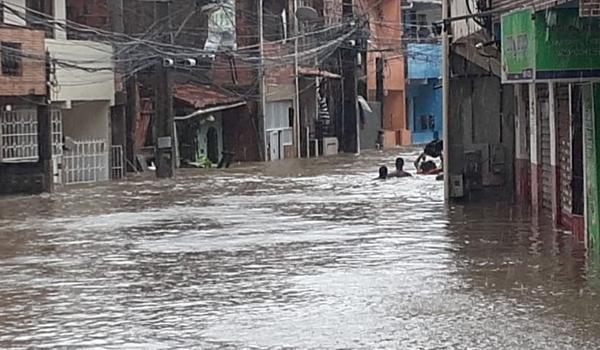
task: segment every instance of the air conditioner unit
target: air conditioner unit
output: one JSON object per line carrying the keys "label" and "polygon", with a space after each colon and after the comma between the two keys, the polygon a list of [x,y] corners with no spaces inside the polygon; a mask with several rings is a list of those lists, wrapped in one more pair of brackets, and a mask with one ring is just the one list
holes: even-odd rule
{"label": "air conditioner unit", "polygon": [[322,143],[323,141],[323,155],[326,156],[331,155],[335,155],[339,153],[339,143],[337,138],[335,137],[324,137]]}
{"label": "air conditioner unit", "polygon": [[450,187],[451,191],[450,196],[453,198],[460,198],[464,197],[464,191],[463,176],[461,175],[453,175],[451,176],[450,177]]}

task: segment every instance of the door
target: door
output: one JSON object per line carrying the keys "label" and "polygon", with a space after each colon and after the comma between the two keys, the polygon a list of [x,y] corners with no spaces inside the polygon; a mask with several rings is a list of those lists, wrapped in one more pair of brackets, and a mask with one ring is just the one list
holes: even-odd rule
{"label": "door", "polygon": [[583,156],[584,152],[583,147],[583,135],[582,110],[583,104],[581,86],[573,85],[571,94],[572,102],[572,118],[571,122],[572,138],[572,150],[571,154],[572,158],[571,165],[572,163],[572,214],[582,216],[584,213],[584,161]]}
{"label": "door", "polygon": [[281,159],[280,144],[279,140],[280,140],[278,131],[273,131],[271,132],[270,133],[269,142],[270,156],[270,160],[277,160]]}
{"label": "door", "polygon": [[557,126],[558,130],[557,134],[558,138],[557,142],[558,180],[559,192],[558,203],[558,223],[567,229],[571,229],[572,197],[572,190],[571,186],[572,180],[572,175],[571,134],[572,134],[571,127],[570,109],[569,98],[569,84],[556,84],[556,90],[555,99]]}
{"label": "door", "polygon": [[539,138],[540,136],[541,166],[541,188],[542,208],[552,210],[552,194],[554,186],[552,182],[551,150],[550,121],[549,110],[548,89],[546,85],[541,86],[543,87],[538,87],[537,94],[538,102],[538,120],[540,123]]}
{"label": "door", "polygon": [[292,127],[290,120],[290,110],[292,107],[292,100],[285,100],[283,101],[270,102],[266,104],[265,115],[265,122],[266,138],[268,141],[270,160],[284,159],[283,145],[284,147],[283,138],[281,132]]}
{"label": "door", "polygon": [[583,125],[582,116],[583,102],[581,86],[576,85],[572,85],[570,94],[571,106],[571,167],[572,171],[571,178],[571,204],[572,208],[571,227],[574,235],[580,243],[585,241],[585,225],[584,214],[585,210],[584,183],[584,158],[583,135]]}
{"label": "door", "polygon": [[207,157],[213,164],[217,164],[219,161],[219,138],[218,133],[216,128],[210,127],[207,132]]}

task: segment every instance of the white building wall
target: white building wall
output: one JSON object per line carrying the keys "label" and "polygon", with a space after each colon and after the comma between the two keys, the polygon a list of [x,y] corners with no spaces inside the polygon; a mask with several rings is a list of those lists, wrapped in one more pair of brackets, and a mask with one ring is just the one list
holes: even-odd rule
{"label": "white building wall", "polygon": [[73,63],[80,67],[98,69],[92,72],[76,68],[57,65],[53,79],[56,86],[52,89],[52,102],[64,102],[68,105],[73,101],[96,101],[101,100],[110,101],[110,105],[114,105],[115,83],[114,65],[112,60],[113,54],[113,48],[109,45],[92,41],[74,40],[46,39],[46,48],[50,53],[51,57]]}
{"label": "white building wall", "polygon": [[95,139],[103,139],[109,142],[110,132],[110,105],[109,101],[91,101],[87,102],[73,102],[70,109],[62,109],[63,123],[63,131],[64,135],[76,140]]}
{"label": "white building wall", "polygon": [[26,26],[25,16],[26,0],[4,0],[4,6],[3,10],[4,20],[4,24],[11,25],[22,26]]}
{"label": "white building wall", "polygon": [[66,0],[54,0],[54,18],[55,22],[54,35],[55,39],[60,40],[64,40],[68,37],[65,28],[65,26],[67,21]]}
{"label": "white building wall", "polygon": [[[481,29],[481,27],[471,19],[463,20],[452,22],[452,31],[453,41],[455,41],[470,34],[474,33]],[[470,8],[474,11],[476,11],[476,0],[449,0],[450,4],[451,17],[461,16],[470,14],[467,5],[467,1],[470,3]]]}

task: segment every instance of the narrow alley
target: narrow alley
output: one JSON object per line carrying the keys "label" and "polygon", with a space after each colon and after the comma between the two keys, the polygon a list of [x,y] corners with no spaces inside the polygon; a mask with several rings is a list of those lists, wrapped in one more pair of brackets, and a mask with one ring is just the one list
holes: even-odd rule
{"label": "narrow alley", "polygon": [[[248,164],[238,168],[206,172],[182,170],[174,180],[130,179],[92,187],[73,187],[60,192],[29,197],[5,197],[0,203],[0,277],[0,348],[237,349],[600,349],[600,270],[572,243],[572,236],[556,231],[542,219],[532,222],[528,212],[501,206],[444,204],[443,184],[425,176],[374,182],[380,164],[393,165],[396,152],[367,152],[360,156],[342,155],[331,158]],[[416,153],[404,153],[410,173]]]}

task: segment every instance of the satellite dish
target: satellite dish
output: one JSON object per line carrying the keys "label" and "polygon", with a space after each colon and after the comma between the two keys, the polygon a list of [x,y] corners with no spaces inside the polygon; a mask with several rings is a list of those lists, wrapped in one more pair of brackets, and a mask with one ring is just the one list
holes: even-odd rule
{"label": "satellite dish", "polygon": [[297,8],[296,12],[296,16],[299,21],[307,21],[307,22],[319,20],[319,16],[316,10],[311,7],[305,6],[301,6]]}

